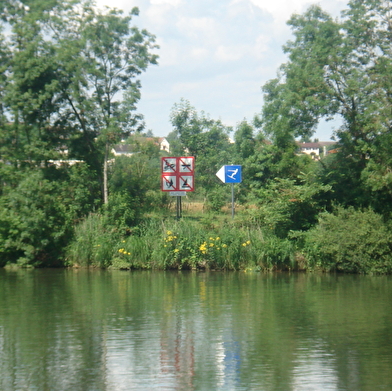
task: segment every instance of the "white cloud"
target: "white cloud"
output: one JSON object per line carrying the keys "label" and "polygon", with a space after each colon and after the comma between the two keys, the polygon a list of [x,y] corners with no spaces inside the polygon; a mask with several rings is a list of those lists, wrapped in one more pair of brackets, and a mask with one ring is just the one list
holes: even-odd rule
{"label": "white cloud", "polygon": [[254,46],[254,54],[258,59],[262,59],[264,57],[265,53],[267,53],[269,48],[269,44],[271,40],[270,37],[264,34],[261,34],[256,38]]}
{"label": "white cloud", "polygon": [[215,54],[215,58],[219,61],[227,62],[230,61],[235,61],[241,59],[246,51],[244,46],[229,46],[219,45],[216,49]]}
{"label": "white cloud", "polygon": [[[217,26],[217,21],[210,17],[202,17],[198,18],[190,17],[182,17],[178,19],[176,24],[179,33],[195,42],[202,40],[204,44],[211,45],[211,43],[215,41],[218,35]],[[210,39],[207,42],[206,39]]]}
{"label": "white cloud", "polygon": [[[282,51],[282,47],[292,36],[286,22],[294,12],[301,13],[313,2],[308,0],[103,0],[98,0],[98,5],[105,5],[122,9],[127,13],[135,6],[140,7],[140,15],[134,19],[138,26],[146,29],[157,36],[157,42],[160,46],[158,53],[160,57],[158,66],[151,67],[141,76],[142,86],[142,98],[139,104],[139,109],[145,116],[147,126],[158,136],[166,135],[172,130],[169,121],[170,108],[182,98],[188,99],[198,111],[202,110],[229,125],[234,125],[245,117],[250,119],[261,110],[262,100],[261,86],[276,75],[278,67],[286,58]],[[335,16],[345,7],[346,0],[316,0],[321,7]]]}

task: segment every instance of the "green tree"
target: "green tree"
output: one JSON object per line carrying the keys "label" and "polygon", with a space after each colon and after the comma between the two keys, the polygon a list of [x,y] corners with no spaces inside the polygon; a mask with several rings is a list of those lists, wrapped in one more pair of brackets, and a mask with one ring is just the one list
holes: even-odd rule
{"label": "green tree", "polygon": [[54,1],[40,1],[12,2],[2,8],[2,19],[8,23],[10,33],[5,45],[1,46],[1,54],[11,54],[2,56],[0,67],[7,70],[0,81],[0,94],[4,95],[2,102],[9,121],[13,125],[1,131],[0,137],[6,141],[8,150],[7,162],[13,160],[19,167],[22,163],[36,166],[47,165],[49,160],[59,158],[59,151],[66,145],[70,157],[84,160],[99,173],[103,168],[103,199],[107,202],[107,162],[111,145],[133,130],[140,130],[143,124],[141,115],[135,114],[136,104],[140,97],[140,81],[136,78],[151,64],[156,64],[157,57],[152,51],[156,48],[154,35],[131,25],[133,16],[138,15],[138,9],[134,8],[129,16],[123,16],[122,11],[114,9],[96,10],[94,2],[68,0],[61,2]]}
{"label": "green tree", "polygon": [[108,199],[107,174],[107,163],[111,146],[132,131],[139,130],[143,127],[142,116],[134,113],[140,96],[141,83],[136,77],[148,68],[148,64],[157,64],[157,55],[151,52],[156,48],[155,37],[145,30],[141,30],[131,25],[132,17],[138,14],[138,9],[134,8],[129,16],[123,16],[121,11],[114,9],[96,10],[91,3],[85,2],[82,15],[77,12],[70,15],[68,19],[62,21],[64,29],[58,32],[58,47],[62,66],[60,70],[63,97],[67,104],[63,114],[82,130],[81,139],[86,141],[95,163],[103,146],[103,196],[105,204]]}
{"label": "green tree", "polygon": [[[312,6],[302,15],[294,15],[287,23],[293,28],[294,40],[288,42],[284,49],[290,59],[280,67],[280,76],[264,85],[265,103],[263,110],[263,130],[280,140],[298,136],[306,137],[312,134],[321,118],[329,119],[337,115],[343,119],[343,126],[335,133],[339,143],[340,161],[346,160],[345,166],[349,171],[340,177],[349,179],[348,187],[365,190],[363,172],[370,161],[377,155],[376,140],[383,139],[383,134],[390,132],[391,96],[390,92],[391,80],[390,16],[391,6],[390,2],[361,1],[355,0],[349,2],[347,10],[342,13],[342,20],[336,21],[317,6]],[[348,203],[369,203],[374,194],[368,194],[366,198],[339,200]]]}
{"label": "green tree", "polygon": [[1,128],[1,133],[4,143],[2,152],[6,154],[5,159],[9,162],[15,162],[19,165],[40,166],[55,157],[61,144],[61,139],[65,139],[68,131],[67,127],[59,127],[57,120],[61,105],[59,98],[59,91],[55,47],[52,37],[49,17],[51,13],[63,13],[67,9],[68,3],[62,4],[55,1],[47,2],[36,2],[21,3],[11,2],[1,10],[1,18],[6,21],[9,32],[3,42],[7,48],[6,55],[1,57],[2,67],[6,72],[2,73],[1,103],[9,124]]}
{"label": "green tree", "polygon": [[254,136],[254,130],[253,126],[249,124],[245,119],[237,127],[237,129],[234,135],[235,149],[237,153],[241,159],[245,159],[254,154],[255,150],[255,146],[256,142]]}
{"label": "green tree", "polygon": [[214,175],[223,164],[234,164],[232,150],[228,135],[232,129],[222,124],[221,120],[215,120],[211,119],[202,112],[199,114],[193,106],[186,100],[182,100],[179,104],[174,104],[171,114],[171,120],[173,127],[181,146],[182,153],[195,157],[196,175],[197,185],[204,189],[206,193],[220,183]]}
{"label": "green tree", "polygon": [[[121,11],[108,8],[97,10],[94,3],[87,0],[27,0],[15,1],[0,2],[1,22],[7,32],[0,43],[0,232],[0,262],[18,262],[22,264],[53,265],[60,259],[62,250],[71,238],[73,225],[98,206],[96,195],[103,192],[103,198],[108,201],[107,164],[110,146],[124,135],[142,127],[142,116],[135,113],[141,86],[136,77],[156,61],[154,37],[149,33],[131,25],[132,19],[139,12],[136,8],[127,16],[123,16]],[[115,216],[123,212],[125,196],[119,194],[108,208],[108,214]],[[67,150],[69,159],[85,160],[86,164],[56,168],[52,160],[63,159]]]}
{"label": "green tree", "polygon": [[320,184],[315,181],[313,173],[306,174],[301,174],[296,180],[281,178],[277,178],[268,182],[264,187],[253,192],[258,209],[252,215],[261,225],[269,227],[273,233],[282,238],[287,237],[290,231],[303,231],[309,229],[317,223],[318,214],[323,210],[324,204],[323,200],[325,193],[330,191],[331,187],[327,185]]}

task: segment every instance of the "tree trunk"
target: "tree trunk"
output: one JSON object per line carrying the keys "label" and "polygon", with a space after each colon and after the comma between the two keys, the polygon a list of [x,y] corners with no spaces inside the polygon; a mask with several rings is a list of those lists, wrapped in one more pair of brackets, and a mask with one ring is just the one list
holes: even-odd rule
{"label": "tree trunk", "polygon": [[107,171],[108,165],[109,145],[109,143],[106,143],[105,148],[104,164],[103,171],[103,188],[104,204],[107,204],[108,202],[108,175]]}

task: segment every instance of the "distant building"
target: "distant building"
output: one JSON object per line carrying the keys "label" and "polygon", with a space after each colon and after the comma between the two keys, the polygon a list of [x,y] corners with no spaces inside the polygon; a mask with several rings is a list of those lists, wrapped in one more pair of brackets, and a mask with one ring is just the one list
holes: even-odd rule
{"label": "distant building", "polygon": [[140,146],[146,143],[151,142],[158,146],[161,151],[170,152],[170,144],[165,137],[160,138],[156,137],[147,137],[137,136],[133,136],[136,142],[133,144],[127,144],[123,143],[114,145],[111,151],[114,156],[131,156],[136,153],[140,153]]}
{"label": "distant building", "polygon": [[319,159],[320,157],[320,150],[322,150],[323,154],[323,156],[326,156],[328,152],[326,147],[332,146],[336,144],[336,142],[308,142],[300,143],[302,142],[297,142],[298,148],[299,146],[300,153],[304,153],[312,156],[313,159]]}
{"label": "distant building", "polygon": [[131,156],[134,154],[140,152],[135,149],[135,145],[123,144],[118,144],[113,146],[111,151],[114,156]]}
{"label": "distant building", "polygon": [[[168,152],[170,152],[170,144],[165,137],[145,137],[147,138],[143,138],[147,141],[153,142],[155,144],[159,146],[160,150]],[[139,139],[138,139],[139,141],[141,140]]]}

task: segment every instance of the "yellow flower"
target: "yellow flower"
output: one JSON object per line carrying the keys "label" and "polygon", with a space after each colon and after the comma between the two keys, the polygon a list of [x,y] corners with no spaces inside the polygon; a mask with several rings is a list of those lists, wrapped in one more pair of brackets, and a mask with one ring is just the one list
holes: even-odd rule
{"label": "yellow flower", "polygon": [[216,239],[216,241],[220,240],[220,237],[216,237],[215,241]]}
{"label": "yellow flower", "polygon": [[242,246],[246,247],[247,243],[242,243]]}
{"label": "yellow flower", "polygon": [[228,246],[225,244],[223,244],[222,247],[225,248]]}
{"label": "yellow flower", "polygon": [[199,248],[199,250],[203,253],[201,254],[206,254],[207,250],[207,243],[205,242],[201,244]]}
{"label": "yellow flower", "polygon": [[245,243],[248,245],[250,245],[251,241],[249,240]]}
{"label": "yellow flower", "polygon": [[166,233],[168,236],[173,234],[172,233],[172,232],[168,230]]}
{"label": "yellow flower", "polygon": [[210,243],[209,245],[210,247],[214,247],[214,243]]}
{"label": "yellow flower", "polygon": [[164,247],[167,247],[166,243],[165,245],[164,243]]}
{"label": "yellow flower", "polygon": [[130,251],[129,253],[128,251],[127,255],[131,255]]}
{"label": "yellow flower", "polygon": [[175,253],[179,252],[179,249],[174,249],[173,252]]}
{"label": "yellow flower", "polygon": [[214,241],[214,238],[212,237],[209,238],[210,241]]}

